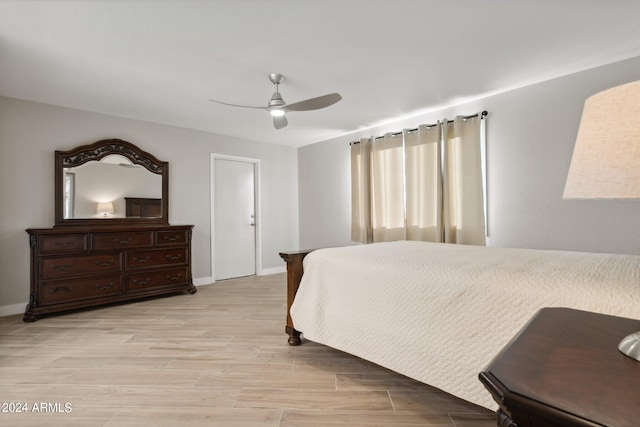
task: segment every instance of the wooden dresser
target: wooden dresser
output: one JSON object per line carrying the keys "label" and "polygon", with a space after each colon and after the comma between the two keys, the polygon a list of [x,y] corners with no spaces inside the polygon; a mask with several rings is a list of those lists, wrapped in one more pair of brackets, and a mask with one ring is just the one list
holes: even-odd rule
{"label": "wooden dresser", "polygon": [[28,229],[31,251],[31,276],[29,304],[22,320],[28,322],[37,321],[40,315],[164,294],[186,291],[194,294],[197,288],[193,285],[191,269],[191,245],[192,225],[176,226],[167,225],[114,227],[108,226],[72,227],[58,227],[43,229]]}

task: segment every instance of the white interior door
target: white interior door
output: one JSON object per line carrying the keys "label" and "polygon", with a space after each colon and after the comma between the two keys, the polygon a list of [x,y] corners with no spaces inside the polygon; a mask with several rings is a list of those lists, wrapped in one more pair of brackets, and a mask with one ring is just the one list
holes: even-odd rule
{"label": "white interior door", "polygon": [[256,220],[255,164],[250,162],[215,158],[213,163],[214,199],[215,280],[219,280],[256,274]]}

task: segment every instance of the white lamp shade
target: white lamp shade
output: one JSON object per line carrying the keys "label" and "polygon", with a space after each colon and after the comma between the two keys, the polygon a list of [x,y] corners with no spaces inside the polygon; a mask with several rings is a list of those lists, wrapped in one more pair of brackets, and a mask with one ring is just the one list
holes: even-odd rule
{"label": "white lamp shade", "polygon": [[100,214],[107,214],[114,213],[114,207],[112,202],[99,202],[97,206],[97,213]]}
{"label": "white lamp shade", "polygon": [[618,86],[594,95],[586,99],[565,187],[563,199],[617,199],[640,198],[640,81]]}

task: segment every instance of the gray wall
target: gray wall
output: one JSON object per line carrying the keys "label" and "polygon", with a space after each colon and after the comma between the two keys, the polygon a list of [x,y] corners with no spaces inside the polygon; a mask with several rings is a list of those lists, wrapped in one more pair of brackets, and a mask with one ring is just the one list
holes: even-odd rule
{"label": "gray wall", "polygon": [[632,59],[498,94],[431,113],[301,148],[298,153],[300,216],[300,245],[304,248],[350,245],[350,188],[349,141],[369,136],[416,126],[421,123],[432,123],[439,119],[488,110],[487,131],[489,244],[493,246],[640,254],[640,201],[561,200],[584,101],[592,94],[640,78],[640,56]]}
{"label": "gray wall", "polygon": [[298,243],[297,150],[291,147],[255,142],[224,136],[24,101],[0,97],[0,219],[0,270],[2,277],[0,288],[0,316],[23,311],[29,295],[29,252],[27,228],[51,227],[54,223],[54,150],[64,150],[106,138],[120,138],[131,142],[170,164],[170,199],[169,220],[171,224],[195,224],[193,239],[193,278],[205,283],[211,277],[210,208],[210,153],[261,159],[262,266],[257,269],[271,271],[282,269],[284,265],[277,252],[296,248]]}

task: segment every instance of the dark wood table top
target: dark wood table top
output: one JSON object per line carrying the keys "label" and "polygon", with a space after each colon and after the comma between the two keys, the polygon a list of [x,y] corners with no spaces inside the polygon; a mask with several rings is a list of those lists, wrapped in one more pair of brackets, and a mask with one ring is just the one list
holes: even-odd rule
{"label": "dark wood table top", "polygon": [[598,425],[622,427],[640,426],[640,362],[623,355],[617,348],[620,341],[629,334],[640,330],[640,320],[629,319],[564,308],[547,308],[540,311],[496,357],[480,375],[480,379],[496,398],[504,400],[501,406],[512,407],[531,406],[554,419],[570,420],[569,425],[587,426]]}

